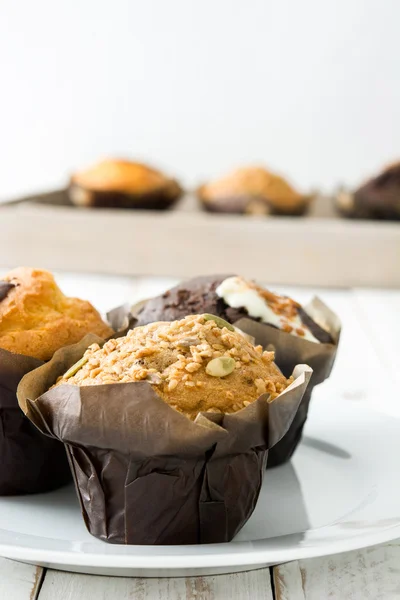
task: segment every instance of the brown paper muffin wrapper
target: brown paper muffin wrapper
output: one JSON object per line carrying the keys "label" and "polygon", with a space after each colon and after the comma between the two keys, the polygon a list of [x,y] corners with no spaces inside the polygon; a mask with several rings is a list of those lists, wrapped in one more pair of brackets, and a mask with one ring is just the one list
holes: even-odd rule
{"label": "brown paper muffin wrapper", "polygon": [[215,213],[226,213],[265,216],[304,216],[308,211],[312,202],[316,199],[317,194],[302,195],[296,202],[288,206],[284,201],[280,203],[270,201],[265,197],[256,197],[244,194],[238,195],[223,196],[213,199],[205,199],[203,193],[203,186],[200,186],[195,192],[200,206],[204,211]]}
{"label": "brown paper muffin wrapper", "polygon": [[78,207],[95,208],[129,209],[154,210],[166,210],[171,208],[178,200],[184,192],[176,180],[170,180],[169,184],[153,191],[139,194],[130,193],[129,191],[125,192],[97,190],[91,190],[80,186],[71,182],[66,191],[69,199],[72,204]]}
{"label": "brown paper muffin wrapper", "polygon": [[260,344],[266,349],[275,350],[275,361],[285,376],[289,376],[296,364],[304,363],[309,365],[313,370],[312,377],[296,414],[287,432],[280,441],[270,450],[267,467],[273,467],[284,463],[290,459],[299,444],[307,417],[313,389],[329,377],[335,360],[341,329],[341,324],[337,315],[316,296],[303,310],[319,325],[329,333],[334,343],[316,343],[297,337],[266,324],[260,323],[250,318],[242,318],[233,325],[255,338],[255,343]]}
{"label": "brown paper muffin wrapper", "polygon": [[34,424],[43,432],[63,442],[66,447],[85,523],[90,533],[105,541],[124,544],[187,544],[230,541],[249,518],[254,509],[262,483],[269,448],[279,441],[291,424],[311,376],[311,368],[299,364],[294,371],[295,381],[270,404],[266,393],[245,409],[233,414],[200,413],[194,422],[174,410],[158,396],[147,381],[82,387],[64,384],[46,392],[57,378],[81,357],[87,346],[99,338],[88,336],[80,343],[58,351],[51,361],[25,376],[19,386],[18,395],[20,406]]}
{"label": "brown paper muffin wrapper", "polygon": [[131,329],[135,326],[137,320],[132,311],[132,306],[129,304],[125,304],[112,309],[106,313],[106,318],[107,322],[114,331],[115,333],[109,338],[118,338],[124,336]]}
{"label": "brown paper muffin wrapper", "polygon": [[18,495],[45,492],[61,486],[71,480],[70,471],[64,447],[56,440],[43,435],[26,417],[21,410],[18,404],[16,393],[19,382],[25,374],[43,364],[39,359],[13,353],[0,348],[0,495]]}

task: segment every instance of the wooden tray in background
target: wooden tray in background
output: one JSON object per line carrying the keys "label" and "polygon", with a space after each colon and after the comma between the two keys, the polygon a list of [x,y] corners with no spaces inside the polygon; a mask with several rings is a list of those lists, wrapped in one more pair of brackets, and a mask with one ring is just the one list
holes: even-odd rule
{"label": "wooden tray in background", "polygon": [[174,210],[164,212],[105,209],[77,209],[70,204],[64,190],[47,193],[0,205],[0,266],[27,264],[56,269],[132,275],[168,275],[181,277],[222,272],[236,272],[277,284],[325,286],[367,286],[400,287],[400,223],[347,220],[335,215],[331,202],[325,198],[317,199],[307,217],[255,217],[206,213],[198,210],[194,197],[186,196]]}
{"label": "wooden tray in background", "polygon": [[[34,204],[38,204],[50,206],[68,206],[72,208],[76,208],[70,200],[66,189],[59,189],[54,191],[37,194],[4,202],[5,205],[12,205],[25,203]],[[301,218],[341,218],[338,214],[334,207],[333,198],[321,196],[317,196],[311,204],[309,210],[306,216]],[[200,207],[198,202],[194,195],[188,193],[181,198],[170,211],[177,212],[183,211],[187,212],[203,212]],[[263,217],[266,218],[275,218],[273,217]]]}

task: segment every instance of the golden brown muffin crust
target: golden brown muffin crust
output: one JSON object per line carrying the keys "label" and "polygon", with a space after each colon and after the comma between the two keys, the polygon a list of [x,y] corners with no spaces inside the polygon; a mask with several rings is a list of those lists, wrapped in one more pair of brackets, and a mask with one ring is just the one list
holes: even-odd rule
{"label": "golden brown muffin crust", "polygon": [[205,202],[212,202],[228,198],[246,196],[262,199],[269,201],[271,205],[279,209],[285,209],[289,210],[295,208],[300,204],[304,203],[304,196],[295,191],[291,185],[283,178],[261,167],[244,167],[236,170],[230,173],[225,177],[201,186],[199,193],[200,198]]}
{"label": "golden brown muffin crust", "polygon": [[104,338],[112,335],[113,330],[103,322],[99,313],[89,302],[75,298],[66,297],[59,288],[50,272],[43,270],[22,267],[9,272],[2,280],[15,284],[0,303],[0,347],[15,353],[31,356],[43,360],[49,360],[56,350],[64,346],[77,342],[90,332],[94,333]]}
{"label": "golden brown muffin crust", "polygon": [[[239,333],[226,328],[204,315],[194,315],[175,322],[156,322],[130,331],[125,337],[109,340],[101,349],[96,343],[87,350],[82,360],[57,382],[80,385],[94,385],[147,380],[162,398],[175,409],[194,419],[200,411],[227,413],[236,412],[255,400],[262,394],[268,392],[271,400],[284,390],[291,381],[284,377],[273,361],[275,355],[271,352],[264,352],[261,346],[255,347]],[[224,376],[220,376],[221,359],[230,365],[229,373]]]}
{"label": "golden brown muffin crust", "polygon": [[71,178],[71,183],[88,190],[113,192],[130,193],[137,195],[152,193],[173,186],[177,186],[175,180],[167,177],[159,171],[141,163],[132,162],[125,160],[120,160],[106,159],[85,170],[75,173]]}

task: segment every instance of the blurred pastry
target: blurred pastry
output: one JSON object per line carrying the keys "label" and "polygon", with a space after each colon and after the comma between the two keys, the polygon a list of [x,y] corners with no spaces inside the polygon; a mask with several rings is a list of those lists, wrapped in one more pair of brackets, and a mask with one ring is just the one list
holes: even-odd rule
{"label": "blurred pastry", "polygon": [[162,210],[170,208],[182,194],[182,190],[177,181],[168,177],[159,171],[143,164],[124,160],[106,159],[89,168],[78,172],[72,175],[68,189],[69,197],[75,206],[88,207],[129,208]]}
{"label": "blurred pastry", "polygon": [[295,190],[286,180],[262,167],[244,167],[236,170],[222,178],[202,185],[197,191],[198,198],[203,208],[208,211],[215,212],[255,214],[292,215],[301,215],[305,213],[312,197],[302,195]]}
{"label": "blurred pastry", "polygon": [[400,220],[400,162],[396,162],[385,169],[377,176],[370,179],[362,185],[353,193],[343,190],[338,193],[336,199],[336,205],[340,212],[345,216],[356,218],[365,219]]}
{"label": "blurred pastry", "polygon": [[49,360],[56,350],[62,347],[79,341],[88,333],[95,333],[104,339],[115,333],[101,318],[100,314],[89,302],[75,298],[70,298],[64,295],[57,285],[52,274],[44,270],[21,267],[6,274],[0,283],[0,347],[13,353],[32,357],[42,360]]}

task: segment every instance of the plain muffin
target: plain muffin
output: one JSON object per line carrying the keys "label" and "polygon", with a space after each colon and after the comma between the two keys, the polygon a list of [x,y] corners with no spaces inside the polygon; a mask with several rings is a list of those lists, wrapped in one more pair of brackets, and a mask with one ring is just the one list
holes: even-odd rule
{"label": "plain muffin", "polygon": [[105,339],[115,332],[104,322],[96,309],[87,301],[65,296],[57,285],[51,272],[33,268],[21,267],[7,273],[0,283],[0,347],[14,353],[30,356],[45,361],[51,358],[55,351],[64,346],[78,342],[88,333],[94,333]]}

